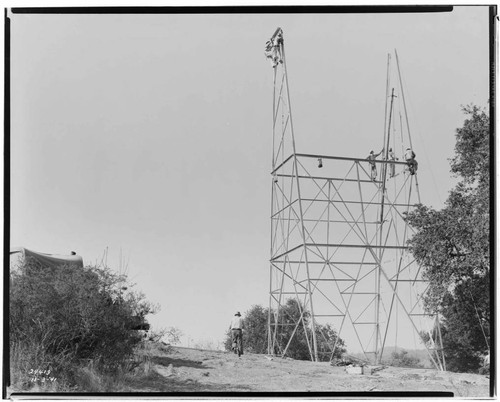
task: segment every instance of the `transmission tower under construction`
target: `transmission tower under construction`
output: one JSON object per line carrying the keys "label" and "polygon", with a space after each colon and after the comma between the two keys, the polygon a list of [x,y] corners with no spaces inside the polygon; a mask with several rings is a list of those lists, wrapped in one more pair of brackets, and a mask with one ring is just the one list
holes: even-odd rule
{"label": "transmission tower under construction", "polygon": [[[423,309],[423,300],[429,285],[422,277],[422,270],[408,250],[407,241],[414,231],[404,220],[405,214],[412,211],[420,201],[417,174],[402,157],[398,161],[393,155],[401,155],[412,146],[399,64],[396,52],[398,78],[394,89],[390,84],[391,54],[386,61],[388,66],[383,151],[378,159],[367,160],[366,155],[352,157],[297,153],[289,91],[283,31],[279,27],[267,43],[265,53],[271,64],[273,75],[273,121],[271,237],[269,309],[268,326],[268,354],[285,356],[298,334],[306,340],[312,361],[332,360],[338,346],[326,332],[332,329],[351,347],[357,346],[369,362],[380,363],[386,347],[398,344],[398,339],[412,337],[426,348],[431,361],[437,369],[446,371],[438,315]],[[286,304],[292,299],[300,312],[300,318],[287,314]],[[404,112],[396,120],[393,113],[396,101]]]}

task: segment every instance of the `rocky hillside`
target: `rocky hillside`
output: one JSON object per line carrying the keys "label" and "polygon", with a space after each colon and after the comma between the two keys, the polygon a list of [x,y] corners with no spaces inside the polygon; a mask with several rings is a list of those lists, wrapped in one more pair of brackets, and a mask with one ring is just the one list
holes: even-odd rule
{"label": "rocky hillside", "polygon": [[370,392],[375,396],[390,392],[406,393],[411,392],[450,392],[456,397],[489,397],[489,377],[479,375],[442,372],[431,369],[412,369],[378,366],[364,367],[364,374],[348,373],[345,367],[334,367],[327,363],[317,363],[252,354],[246,354],[239,358],[229,352],[211,351],[176,347],[172,347],[167,351],[157,351],[151,358],[151,382],[141,385],[141,389],[129,389],[134,392],[212,393],[231,392],[260,393],[287,392],[300,393],[304,392],[333,393]]}

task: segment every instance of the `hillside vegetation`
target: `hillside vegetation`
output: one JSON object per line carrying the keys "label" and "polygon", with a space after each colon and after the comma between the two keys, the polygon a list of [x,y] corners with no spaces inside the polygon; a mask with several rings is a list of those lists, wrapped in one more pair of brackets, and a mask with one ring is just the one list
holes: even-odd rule
{"label": "hillside vegetation", "polygon": [[[122,377],[124,372],[129,372],[139,366],[142,358],[140,349],[142,336],[137,329],[147,327],[146,316],[155,312],[155,307],[145,300],[142,294],[131,290],[125,276],[115,274],[105,267],[47,266],[28,258],[10,272],[10,340],[10,381],[12,389],[27,390],[41,387],[52,391],[100,388],[96,383]],[[91,376],[100,380],[91,381]]]}

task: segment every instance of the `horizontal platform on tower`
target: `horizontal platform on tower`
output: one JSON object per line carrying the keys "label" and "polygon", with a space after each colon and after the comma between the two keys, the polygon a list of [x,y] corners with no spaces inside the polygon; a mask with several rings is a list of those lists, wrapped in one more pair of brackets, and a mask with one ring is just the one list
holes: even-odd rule
{"label": "horizontal platform on tower", "polygon": [[282,292],[282,291],[278,289],[279,290],[274,290],[271,292],[272,294],[289,295],[306,295],[310,293],[306,292]]}
{"label": "horizontal platform on tower", "polygon": [[314,317],[345,317],[346,314],[314,314]]}
{"label": "horizontal platform on tower", "polygon": [[369,161],[367,158],[360,158],[346,157],[326,155],[314,154],[309,154],[295,153],[297,154],[292,154],[288,157],[279,165],[272,171],[273,175],[276,172],[291,159],[292,159],[294,155],[300,158],[307,158],[329,160],[339,160],[355,162],[365,162],[363,163],[373,162],[379,164],[407,165],[407,162],[403,161],[391,160],[382,160],[384,159],[379,160],[377,159]]}
{"label": "horizontal platform on tower", "polygon": [[[377,206],[382,205],[382,202],[369,202],[338,200],[314,199],[306,198],[302,198],[303,201],[312,202],[325,202],[345,204],[367,205],[375,205]],[[303,219],[304,222],[310,221],[313,222],[319,222],[342,223],[359,223],[358,221],[340,220],[316,219]],[[276,212],[272,216],[271,214],[271,219],[280,219],[280,215],[286,210],[291,207],[298,202],[298,199],[295,199]],[[398,203],[389,203],[384,204],[396,207],[416,207],[418,204]],[[380,221],[366,221],[365,224],[380,224]]]}
{"label": "horizontal platform on tower", "polygon": [[377,249],[394,249],[405,250],[410,248],[408,246],[388,245],[382,245],[358,244],[324,243],[325,244],[315,243],[304,243],[306,244],[301,244],[292,248],[281,254],[273,258],[269,261],[273,262],[282,257],[305,246],[307,247],[322,248],[326,247],[326,248],[330,247],[341,248],[354,248]]}
{"label": "horizontal platform on tower", "polygon": [[[309,176],[299,175],[298,178],[301,179],[306,179],[325,180],[332,181],[353,182],[370,183],[374,183],[378,184],[382,183],[381,181],[377,180],[362,180],[343,178],[330,177],[318,176]],[[293,175],[285,174],[277,174],[274,176],[279,177],[291,178],[296,177]]]}
{"label": "horizontal platform on tower", "polygon": [[[373,262],[362,262],[364,261],[356,262],[334,261],[328,261],[322,260],[324,261],[310,261],[307,263],[312,264],[319,264],[323,265],[327,264],[338,265],[378,265],[377,263]],[[274,263],[282,263],[297,264],[304,263],[304,261],[296,260],[273,260]]]}
{"label": "horizontal platform on tower", "polygon": [[316,281],[314,282],[323,281],[333,281],[337,282],[350,281],[356,281],[356,279],[354,278],[308,278],[297,283],[301,283],[309,281]]}
{"label": "horizontal platform on tower", "polygon": [[[383,203],[381,202],[364,202],[360,201],[342,200],[337,200],[329,199],[331,200],[322,199],[318,199],[302,198],[303,201],[312,202],[329,202],[333,203],[350,204],[374,205],[380,205]],[[390,205],[396,207],[416,207],[417,205],[418,204],[399,203],[395,203],[385,202],[386,205]]]}
{"label": "horizontal platform on tower", "polygon": [[375,292],[354,292],[342,291],[339,293],[343,294],[356,295],[376,295],[379,293]]}

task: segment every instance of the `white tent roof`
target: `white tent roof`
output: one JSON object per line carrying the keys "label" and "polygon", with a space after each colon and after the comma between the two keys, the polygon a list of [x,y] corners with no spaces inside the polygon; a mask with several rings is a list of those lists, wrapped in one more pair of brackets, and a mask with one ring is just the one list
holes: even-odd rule
{"label": "white tent roof", "polygon": [[30,250],[23,247],[14,247],[10,249],[10,255],[20,253],[26,258],[32,258],[44,265],[49,266],[71,265],[75,265],[79,267],[83,268],[83,260],[81,256],[75,255],[63,255],[49,254],[41,253]]}

